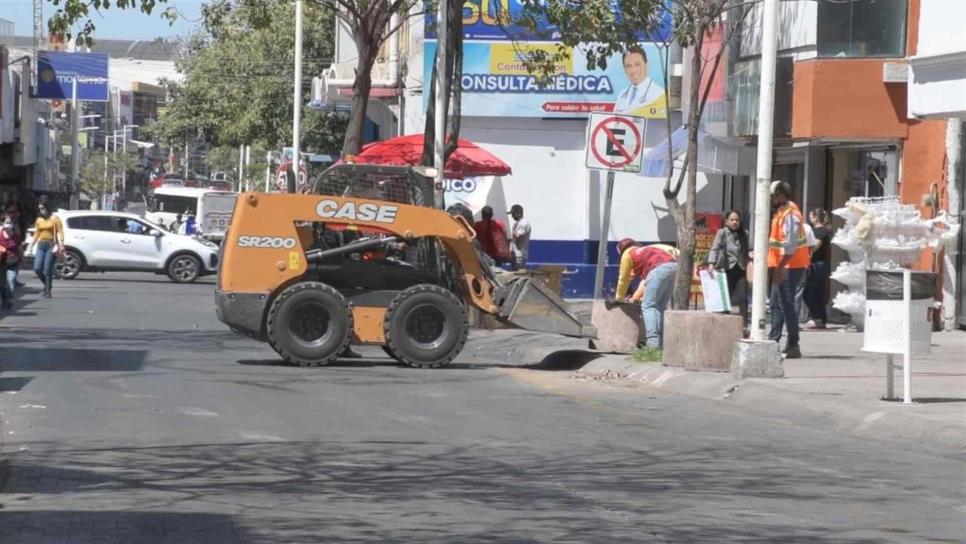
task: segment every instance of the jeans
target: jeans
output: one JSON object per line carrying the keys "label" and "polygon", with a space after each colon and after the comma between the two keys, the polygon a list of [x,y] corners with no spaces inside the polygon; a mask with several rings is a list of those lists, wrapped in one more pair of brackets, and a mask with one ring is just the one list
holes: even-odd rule
{"label": "jeans", "polygon": [[7,286],[11,295],[15,295],[16,289],[16,283],[19,273],[20,262],[18,262],[7,267],[6,273],[4,278],[0,278],[1,279],[5,280]]}
{"label": "jeans", "polygon": [[657,349],[662,349],[663,316],[672,294],[677,263],[671,262],[659,265],[650,271],[646,278],[647,282],[642,302],[642,314],[645,331],[646,346]]}
{"label": "jeans", "polygon": [[36,244],[36,250],[34,262],[34,272],[44,285],[44,293],[51,293],[56,258],[54,251],[55,245],[51,242],[41,241]]}
{"label": "jeans", "polygon": [[826,295],[828,282],[830,271],[829,263],[820,261],[811,264],[807,275],[803,297],[804,302],[808,309],[809,317],[814,320],[821,320],[824,324],[827,320]]}
{"label": "jeans", "polygon": [[15,282],[18,272],[19,263],[9,265],[5,263],[0,266],[0,302],[5,307],[11,307],[15,291]]}
{"label": "jeans", "polygon": [[781,341],[783,325],[787,332],[788,338],[786,346],[799,346],[799,325],[795,302],[796,292],[802,280],[805,268],[785,269],[783,281],[779,284],[772,284],[769,300],[770,308],[771,329],[769,333],[769,338],[776,342]]}

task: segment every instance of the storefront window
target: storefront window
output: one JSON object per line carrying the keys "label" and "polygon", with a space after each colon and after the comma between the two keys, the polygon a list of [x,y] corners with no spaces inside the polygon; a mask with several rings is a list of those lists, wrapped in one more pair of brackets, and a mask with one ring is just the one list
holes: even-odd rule
{"label": "storefront window", "polygon": [[824,57],[903,57],[907,8],[907,0],[853,0],[845,2],[818,2],[817,39],[818,55]]}
{"label": "storefront window", "polygon": [[[760,59],[754,59],[737,63],[734,74],[729,77],[729,85],[734,91],[734,105],[735,111],[734,136],[752,136],[758,134],[758,120],[760,77]],[[776,76],[774,122],[774,135],[785,136],[791,133],[792,92],[793,88],[793,59],[789,57],[779,57],[776,62]]]}

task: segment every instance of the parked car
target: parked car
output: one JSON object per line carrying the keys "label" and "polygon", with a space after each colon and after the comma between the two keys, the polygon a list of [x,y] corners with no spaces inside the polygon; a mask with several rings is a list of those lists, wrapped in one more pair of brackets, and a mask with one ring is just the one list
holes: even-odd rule
{"label": "parked car", "polygon": [[[216,273],[218,264],[218,246],[206,240],[190,236],[172,233],[160,226],[136,215],[120,212],[75,210],[59,210],[55,213],[63,221],[66,251],[57,264],[58,275],[64,279],[74,279],[83,271],[142,271],[168,275],[173,282],[190,283],[202,276]],[[33,255],[25,255],[32,259]]]}

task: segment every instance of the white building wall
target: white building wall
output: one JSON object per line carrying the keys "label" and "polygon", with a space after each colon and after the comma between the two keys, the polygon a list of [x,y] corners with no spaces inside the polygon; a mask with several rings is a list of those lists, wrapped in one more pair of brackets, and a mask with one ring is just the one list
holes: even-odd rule
{"label": "white building wall", "polygon": [[962,21],[966,19],[966,2],[959,0],[925,0],[921,6],[917,54],[910,58],[911,70],[908,99],[908,109],[910,117],[918,118],[939,117],[966,117],[966,42],[962,37]]}

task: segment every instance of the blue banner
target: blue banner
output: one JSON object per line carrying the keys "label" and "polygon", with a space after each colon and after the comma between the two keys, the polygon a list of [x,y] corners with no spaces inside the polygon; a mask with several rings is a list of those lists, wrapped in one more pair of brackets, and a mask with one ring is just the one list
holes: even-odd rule
{"label": "blue banner", "polygon": [[[655,119],[665,119],[667,107],[660,50],[653,44],[645,44],[639,49],[610,57],[605,70],[587,69],[586,52],[582,46],[571,48],[569,56],[556,66],[556,74],[545,85],[528,72],[524,62],[526,52],[538,49],[556,53],[556,44],[494,42],[464,42],[461,115],[491,117],[584,118],[592,111],[611,111]],[[437,44],[436,40],[425,40],[424,45],[424,81],[430,82]],[[424,92],[424,101],[428,103],[429,92]]]}
{"label": "blue banner", "polygon": [[77,82],[77,99],[81,101],[109,101],[108,55],[101,53],[76,53],[57,51],[39,51],[37,58],[37,91],[36,98],[67,100],[72,99],[72,88],[75,78]]}
{"label": "blue banner", "polygon": [[[524,7],[520,0],[465,0],[463,4],[463,28],[464,38],[468,40],[513,41],[560,41],[560,36],[558,28],[546,21],[538,21],[536,31],[515,24],[524,13]],[[672,22],[670,9],[664,9],[661,24],[648,35],[640,34],[641,42],[654,41],[667,42],[671,34]],[[425,39],[436,39],[436,13],[427,13],[425,24]],[[619,8],[616,2],[613,9],[617,12]]]}

